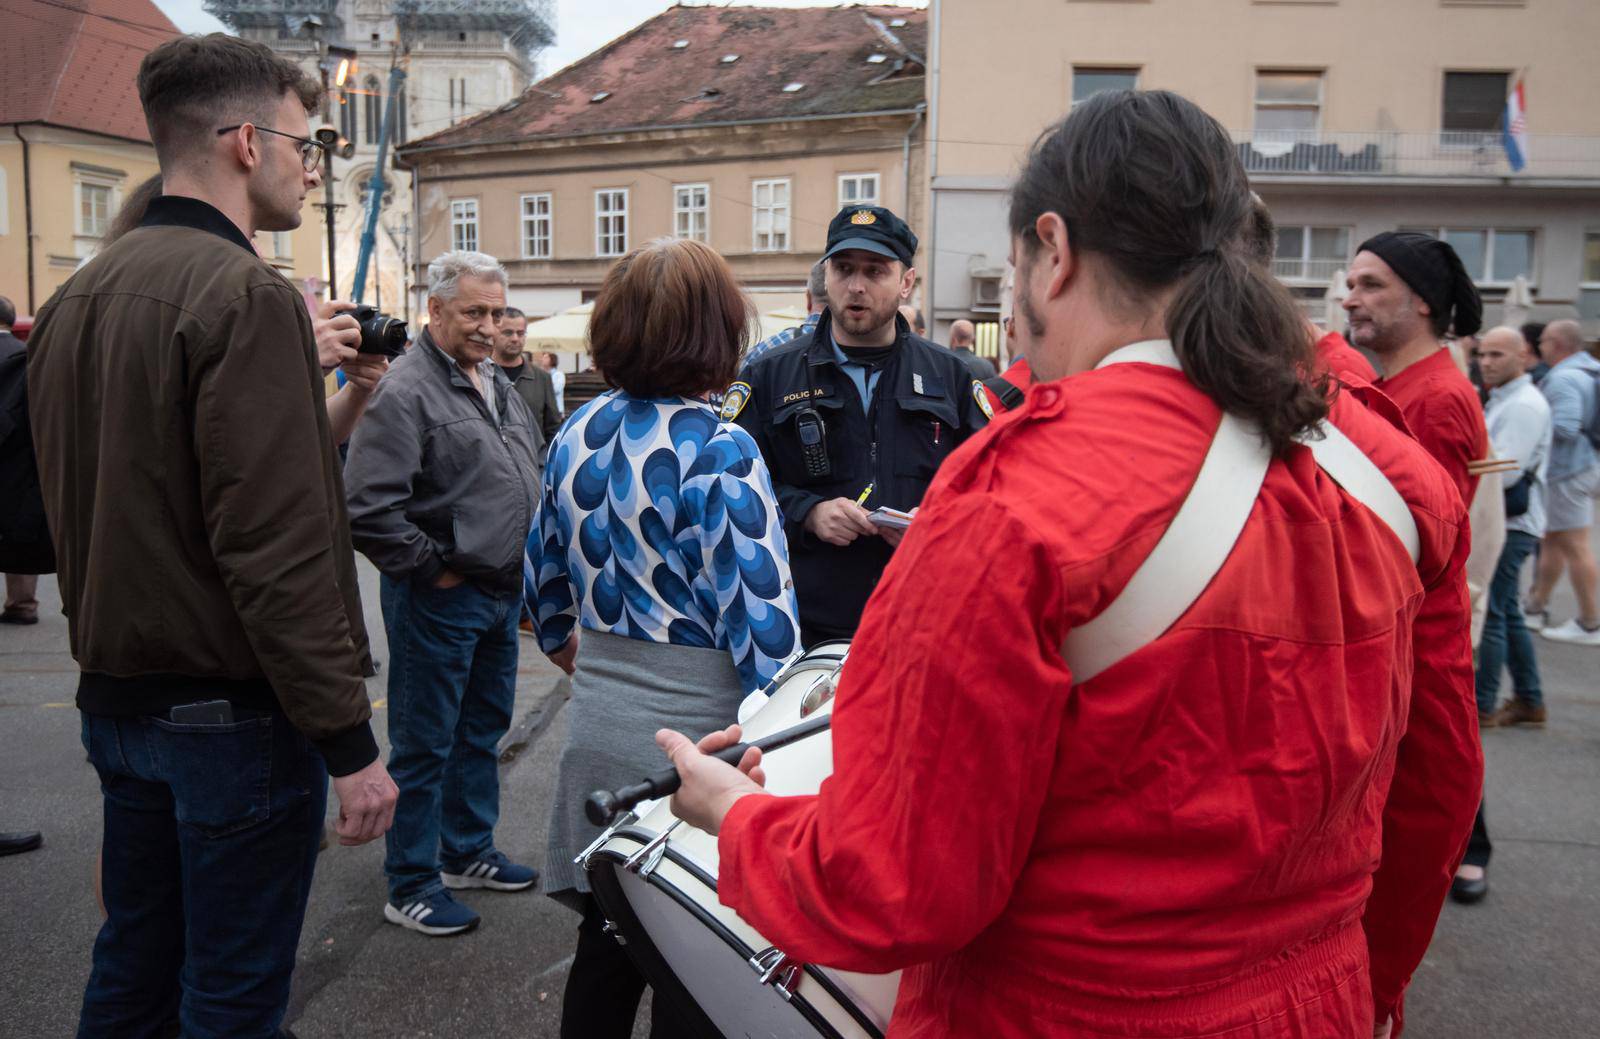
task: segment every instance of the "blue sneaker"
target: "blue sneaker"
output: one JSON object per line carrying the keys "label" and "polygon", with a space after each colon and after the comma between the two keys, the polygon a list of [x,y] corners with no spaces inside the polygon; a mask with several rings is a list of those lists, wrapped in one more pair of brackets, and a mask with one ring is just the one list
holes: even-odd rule
{"label": "blue sneaker", "polygon": [[446,870],[441,873],[442,881],[447,888],[454,890],[480,888],[502,891],[519,891],[527,889],[537,882],[539,875],[537,870],[513,863],[500,851],[492,850],[457,871]]}
{"label": "blue sneaker", "polygon": [[384,913],[387,921],[429,936],[448,936],[470,931],[479,924],[480,918],[475,912],[455,901],[447,891],[438,891],[430,895],[400,904],[386,903]]}

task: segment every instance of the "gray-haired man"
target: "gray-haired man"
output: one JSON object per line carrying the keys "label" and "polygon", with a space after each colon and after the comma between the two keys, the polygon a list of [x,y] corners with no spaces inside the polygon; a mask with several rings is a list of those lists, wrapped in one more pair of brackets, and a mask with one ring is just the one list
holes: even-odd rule
{"label": "gray-haired man", "polygon": [[447,888],[528,889],[538,877],[534,870],[512,863],[493,845],[499,797],[496,746],[511,721],[517,665],[523,551],[539,487],[538,439],[529,410],[491,357],[506,304],[506,273],[494,258],[480,253],[451,251],[428,266],[429,325],[379,385],[352,442],[345,474],[354,543],[382,572],[381,601],[389,648],[388,682],[390,771],[401,791],[385,860],[390,892],[385,918],[427,935],[456,934],[476,926],[478,915],[452,899]]}

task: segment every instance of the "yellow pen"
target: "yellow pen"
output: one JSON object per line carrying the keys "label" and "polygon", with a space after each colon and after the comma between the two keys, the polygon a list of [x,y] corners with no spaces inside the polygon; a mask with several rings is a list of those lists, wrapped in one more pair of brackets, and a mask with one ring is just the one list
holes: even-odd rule
{"label": "yellow pen", "polygon": [[862,506],[873,491],[875,484],[870,482],[859,495],[856,501],[857,506]]}

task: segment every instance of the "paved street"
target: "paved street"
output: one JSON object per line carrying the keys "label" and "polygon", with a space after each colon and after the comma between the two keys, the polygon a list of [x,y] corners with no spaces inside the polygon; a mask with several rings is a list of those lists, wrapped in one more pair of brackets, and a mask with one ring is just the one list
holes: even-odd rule
{"label": "paved street", "polygon": [[[1408,1035],[1421,1039],[1468,1037],[1592,1037],[1600,1031],[1600,993],[1592,981],[1600,958],[1600,718],[1600,652],[1539,642],[1552,722],[1547,730],[1487,732],[1491,827],[1496,843],[1490,898],[1478,907],[1446,906],[1436,940],[1410,991]],[[427,940],[382,923],[381,842],[354,850],[333,845],[322,857],[302,944],[289,1022],[302,1038],[479,1036],[536,1039],[557,1035],[560,995],[573,943],[574,916],[540,896],[474,892],[464,897],[485,916],[479,931],[459,939]],[[99,828],[97,787],[78,742],[78,715],[71,705],[76,677],[52,579],[41,583],[44,619],[36,628],[0,628],[0,828],[40,828],[47,834],[43,850],[0,860],[6,911],[0,915],[0,1035],[71,1035],[98,917],[90,885]],[[541,862],[546,815],[563,728],[563,680],[539,654],[526,652],[518,685],[517,723],[504,754],[501,847],[522,861]],[[384,659],[374,574],[362,564],[370,629]],[[369,684],[382,730],[383,675]],[[1555,604],[1558,619],[1571,613],[1570,592]]]}

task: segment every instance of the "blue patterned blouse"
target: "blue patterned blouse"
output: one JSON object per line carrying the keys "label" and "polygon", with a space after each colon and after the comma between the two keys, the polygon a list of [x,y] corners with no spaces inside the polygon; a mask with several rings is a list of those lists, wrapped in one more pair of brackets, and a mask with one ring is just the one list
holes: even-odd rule
{"label": "blue patterned blouse", "polygon": [[526,595],[545,652],[557,650],[569,637],[575,618],[584,628],[654,642],[729,650],[747,694],[767,683],[798,646],[798,620],[782,520],[766,466],[753,439],[740,427],[722,422],[707,404],[681,398],[639,399],[613,389],[570,416],[554,440],[548,457],[538,514],[527,544]]}

